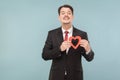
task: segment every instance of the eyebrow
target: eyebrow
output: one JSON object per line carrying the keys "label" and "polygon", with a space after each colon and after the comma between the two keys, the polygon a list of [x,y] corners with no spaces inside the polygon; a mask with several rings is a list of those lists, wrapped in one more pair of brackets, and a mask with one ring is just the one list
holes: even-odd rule
{"label": "eyebrow", "polygon": [[[66,12],[64,11],[59,11],[62,12]],[[73,12],[69,11],[67,12],[71,12],[71,13]]]}

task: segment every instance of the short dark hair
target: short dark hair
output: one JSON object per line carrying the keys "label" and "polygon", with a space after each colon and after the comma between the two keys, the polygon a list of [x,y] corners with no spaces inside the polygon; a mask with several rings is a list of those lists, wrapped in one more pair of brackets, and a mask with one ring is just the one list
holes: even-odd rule
{"label": "short dark hair", "polygon": [[58,8],[58,13],[60,16],[60,12],[61,8],[66,7],[64,8],[68,8],[72,11],[72,15],[74,12],[73,7],[67,4],[63,5]]}

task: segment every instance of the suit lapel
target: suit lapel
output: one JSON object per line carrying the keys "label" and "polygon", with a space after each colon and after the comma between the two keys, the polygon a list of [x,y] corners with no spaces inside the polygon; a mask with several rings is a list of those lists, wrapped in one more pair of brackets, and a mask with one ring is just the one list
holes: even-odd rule
{"label": "suit lapel", "polygon": [[[56,36],[57,34],[57,40],[60,45],[63,41],[63,35],[61,27],[59,28],[58,29]],[[73,32],[72,36],[76,36],[77,34],[76,30],[73,26]]]}
{"label": "suit lapel", "polygon": [[[63,36],[62,29],[60,28],[58,28],[56,36],[57,41],[59,45],[60,46],[63,41]],[[73,32],[72,36],[77,36],[78,34],[77,30],[75,30],[77,29],[73,27]],[[68,51],[68,55],[69,53],[69,52],[73,51],[73,48],[70,48]]]}
{"label": "suit lapel", "polygon": [[77,36],[77,32],[75,28],[73,26],[73,32],[72,36],[75,36],[73,37]]}
{"label": "suit lapel", "polygon": [[57,37],[57,40],[59,45],[61,45],[61,44],[63,41],[63,36],[61,28],[58,28],[57,35],[56,33]]}
{"label": "suit lapel", "polygon": [[[73,32],[72,36],[77,36],[77,32],[75,28],[73,26]],[[73,48],[71,46],[68,52],[68,55],[70,51],[71,53],[73,50]]]}

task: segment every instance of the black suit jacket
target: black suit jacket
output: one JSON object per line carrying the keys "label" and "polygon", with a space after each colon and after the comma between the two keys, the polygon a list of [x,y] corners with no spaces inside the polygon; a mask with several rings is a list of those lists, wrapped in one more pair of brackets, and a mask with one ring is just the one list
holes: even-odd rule
{"label": "black suit jacket", "polygon": [[[89,54],[87,56],[84,48],[79,46],[77,49],[73,49],[72,46],[69,50],[67,55],[66,52],[67,51],[60,51],[60,46],[63,41],[63,36],[61,27],[50,31],[49,31],[47,39],[45,43],[45,45],[43,49],[42,58],[45,60],[52,60],[52,63],[50,71],[49,80],[64,80],[65,71],[67,71],[68,80],[83,80],[83,72],[81,60],[82,55],[87,61],[91,61],[92,60],[94,56],[94,52],[91,50]],[[77,29],[73,27],[73,36],[79,36],[83,39],[84,39],[88,40],[87,35],[87,33],[83,31]]]}

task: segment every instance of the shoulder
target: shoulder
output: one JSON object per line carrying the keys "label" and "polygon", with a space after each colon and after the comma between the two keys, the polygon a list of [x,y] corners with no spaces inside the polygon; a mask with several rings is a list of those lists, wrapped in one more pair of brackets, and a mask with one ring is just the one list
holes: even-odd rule
{"label": "shoulder", "polygon": [[89,39],[87,37],[87,32],[84,31],[74,27],[73,30],[74,37],[75,36],[79,36],[83,39],[87,39],[85,40]]}
{"label": "shoulder", "polygon": [[51,35],[55,35],[62,32],[61,27],[59,27],[48,31],[48,34]]}
{"label": "shoulder", "polygon": [[73,26],[73,30],[76,32],[81,33],[87,33],[87,32],[74,27]]}
{"label": "shoulder", "polygon": [[53,32],[51,33],[57,32],[61,30],[61,27],[59,27],[48,31],[49,33]]}

